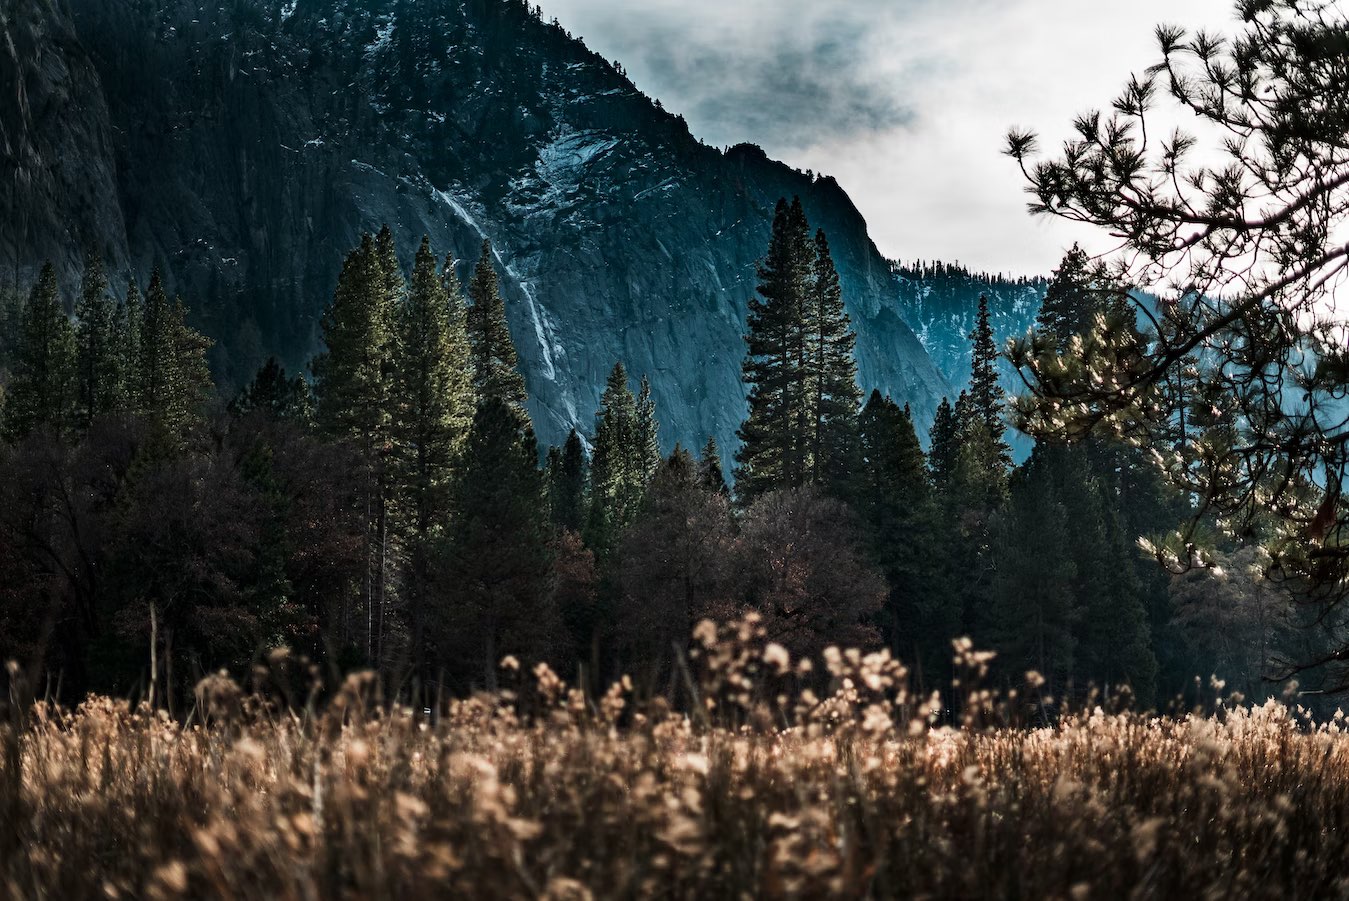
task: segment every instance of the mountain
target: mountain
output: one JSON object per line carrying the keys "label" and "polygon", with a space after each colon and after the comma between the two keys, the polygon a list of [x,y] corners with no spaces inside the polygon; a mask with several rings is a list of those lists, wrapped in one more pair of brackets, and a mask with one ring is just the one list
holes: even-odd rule
{"label": "mountain", "polygon": [[192,306],[195,323],[218,341],[211,361],[222,383],[240,384],[270,352],[300,368],[318,347],[318,317],[331,296],[342,255],[365,229],[393,225],[407,259],[424,233],[440,251],[473,261],[484,237],[495,247],[541,439],[557,443],[571,426],[589,431],[605,375],[616,359],[652,379],[667,448],[677,440],[698,447],[709,433],[729,447],[745,410],[739,378],[744,317],[777,198],[800,194],[813,223],[828,231],[856,326],[862,382],[909,401],[924,421],[950,387],[899,313],[900,280],[868,237],[866,223],[836,181],[774,163],[757,147],[710,148],[691,135],[684,121],[638,91],[621,70],[517,0],[11,0],[0,8],[0,96],[20,99],[0,106],[6,201],[15,214],[0,221],[0,261],[27,284],[45,259],[56,261],[68,291],[75,288],[83,247],[97,247],[117,274],[143,280],[160,265]]}
{"label": "mountain", "polygon": [[[1033,326],[1049,284],[1046,278],[1017,278],[973,272],[962,266],[937,262],[892,265],[898,284],[898,302],[902,317],[913,330],[934,362],[951,384],[956,394],[968,384],[971,370],[971,343],[969,337],[975,327],[979,297],[983,295],[989,298],[990,319],[996,341],[1001,346],[1010,338],[1022,336]],[[1026,388],[1020,377],[1006,360],[1000,360],[1001,384],[1010,396],[1026,392]],[[1016,457],[1023,460],[1033,445],[1030,438],[1012,431],[1008,437]]]}

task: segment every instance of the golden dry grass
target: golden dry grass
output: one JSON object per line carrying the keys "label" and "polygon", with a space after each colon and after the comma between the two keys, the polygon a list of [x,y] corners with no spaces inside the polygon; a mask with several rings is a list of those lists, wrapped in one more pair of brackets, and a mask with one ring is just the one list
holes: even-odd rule
{"label": "golden dry grass", "polygon": [[[692,718],[633,701],[622,684],[593,704],[541,668],[519,692],[455,702],[432,724],[406,710],[369,705],[370,680],[354,677],[323,711],[293,711],[243,696],[219,678],[203,686],[199,713],[184,727],[160,713],[99,697],[70,712],[39,705],[4,733],[0,780],[0,891],[14,898],[573,898],[688,897],[1324,898],[1349,896],[1349,737],[1341,720],[1313,726],[1297,711],[1275,703],[1171,720],[1087,710],[1040,730],[996,724],[1017,702],[966,689],[964,725],[935,726],[938,705],[905,696],[902,669],[883,655],[832,654],[827,662],[833,694],[820,700],[801,687],[802,670],[742,623],[738,632],[704,629],[696,686],[703,704]],[[982,661],[966,651],[967,673],[977,674]]]}

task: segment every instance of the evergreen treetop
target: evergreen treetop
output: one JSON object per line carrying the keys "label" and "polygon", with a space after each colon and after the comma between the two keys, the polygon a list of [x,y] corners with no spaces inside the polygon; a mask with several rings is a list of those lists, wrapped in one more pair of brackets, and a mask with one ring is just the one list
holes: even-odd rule
{"label": "evergreen treetop", "polygon": [[11,381],[6,395],[4,432],[11,439],[23,437],[41,426],[63,431],[68,424],[75,397],[75,365],[76,349],[74,331],[61,303],[54,267],[46,263],[24,306],[20,336],[16,349]]}
{"label": "evergreen treetop", "polygon": [[467,327],[474,369],[475,387],[479,399],[498,397],[522,408],[527,397],[524,377],[519,370],[519,357],[511,336],[490,242],[485,240],[468,289],[472,303],[467,314]]}

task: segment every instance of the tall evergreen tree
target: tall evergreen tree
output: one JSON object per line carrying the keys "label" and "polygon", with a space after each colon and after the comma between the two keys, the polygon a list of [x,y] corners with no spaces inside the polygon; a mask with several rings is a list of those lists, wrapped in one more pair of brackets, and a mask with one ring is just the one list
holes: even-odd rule
{"label": "tall evergreen tree", "polygon": [[700,484],[707,490],[718,495],[729,496],[729,490],[723,470],[723,464],[715,437],[709,437],[700,454],[698,465],[698,476]]}
{"label": "tall evergreen tree", "polygon": [[132,278],[128,283],[126,295],[118,306],[115,324],[115,339],[123,407],[135,410],[138,406],[138,381],[141,331],[143,326],[144,301],[135,282]]}
{"label": "tall evergreen tree", "polygon": [[76,420],[82,428],[87,428],[95,417],[112,411],[123,404],[122,376],[117,344],[117,305],[108,292],[109,285],[101,258],[91,251],[86,257],[80,296],[76,306],[77,382]]}
{"label": "tall evergreen tree", "polygon": [[4,430],[10,439],[22,437],[41,427],[63,431],[69,422],[75,391],[75,342],[74,331],[61,303],[54,268],[48,263],[43,269],[24,306],[21,331],[16,350],[11,382],[6,396]]}
{"label": "tall evergreen tree", "polygon": [[758,296],[751,299],[748,320],[747,355],[743,365],[743,378],[750,387],[748,416],[738,433],[743,444],[737,453],[736,489],[741,503],[748,503],[772,489],[803,486],[810,478],[811,401],[808,365],[811,350],[808,339],[807,312],[814,296],[815,256],[804,211],[798,197],[790,204],[780,199],[775,213],[767,256],[759,268]]}
{"label": "tall evergreen tree", "polygon": [[1046,694],[1059,696],[1073,675],[1075,602],[1072,583],[1077,570],[1065,550],[1075,538],[1070,532],[1068,513],[1052,488],[1052,475],[1043,460],[1034,455],[1012,480],[1008,509],[996,528],[993,553],[996,561],[991,597],[986,605],[976,612],[976,631],[982,644],[998,649],[998,663],[1006,678],[1018,685],[1025,673],[1034,670],[1047,680]]}
{"label": "tall evergreen tree", "polygon": [[1095,327],[1097,317],[1102,315],[1125,322],[1133,321],[1132,307],[1125,294],[1102,281],[1088,256],[1079,245],[1075,244],[1065,255],[1053,275],[1036,319],[1036,330],[1042,334],[1051,337],[1062,350],[1073,336],[1089,334]]}
{"label": "tall evergreen tree", "polygon": [[173,362],[179,394],[174,400],[174,407],[178,414],[178,423],[180,428],[199,416],[205,403],[210,399],[215,389],[208,362],[208,353],[212,343],[210,339],[190,326],[187,321],[187,308],[181,298],[176,298],[171,311],[171,321],[174,355]]}
{"label": "tall evergreen tree", "polygon": [[937,409],[929,434],[929,469],[934,485],[940,490],[945,490],[951,483],[955,470],[959,445],[959,429],[954,410],[948,399],[944,396]]}
{"label": "tall evergreen tree", "polygon": [[472,304],[468,310],[467,325],[474,371],[475,388],[479,398],[498,397],[523,409],[526,398],[525,380],[519,369],[518,355],[509,330],[504,301],[501,296],[498,276],[493,264],[493,254],[490,243],[485,240],[468,291]]}
{"label": "tall evergreen tree", "polygon": [[550,455],[549,478],[549,495],[552,520],[556,529],[579,533],[585,522],[588,466],[580,435],[572,429],[562,449],[553,449],[558,453]]}
{"label": "tall evergreen tree", "polygon": [[432,543],[447,525],[450,482],[453,464],[466,439],[474,406],[464,335],[451,332],[451,300],[446,294],[446,283],[438,271],[428,238],[424,238],[416,256],[410,288],[397,310],[393,377],[390,395],[394,410],[392,431],[394,476],[402,492],[410,567],[408,577],[413,672],[420,672],[424,657]]}
{"label": "tall evergreen tree", "polygon": [[137,412],[153,415],[165,413],[177,391],[173,341],[172,307],[164,287],[161,273],[157,268],[152,275],[142,311],[137,347],[138,353],[136,365],[134,403]]}
{"label": "tall evergreen tree", "polygon": [[883,636],[897,656],[921,668],[927,678],[938,684],[944,681],[935,674],[948,668],[950,642],[961,630],[961,610],[943,593],[935,507],[925,459],[908,409],[874,391],[861,414],[855,505],[869,543],[872,558],[886,576],[889,593],[879,623]]}
{"label": "tall evergreen tree", "polygon": [[981,295],[976,325],[970,337],[972,344],[972,367],[969,394],[970,409],[975,420],[986,431],[996,457],[988,463],[999,465],[1005,469],[1011,465],[1011,452],[1005,440],[1006,425],[1004,417],[1005,393],[1000,385],[997,365],[1000,354],[994,340],[987,295]]}
{"label": "tall evergreen tree", "polygon": [[489,395],[478,405],[461,469],[456,475],[454,503],[456,515],[445,583],[456,587],[442,635],[441,647],[458,652],[444,662],[471,661],[477,664],[467,677],[480,676],[487,688],[495,688],[498,663],[503,656],[512,653],[526,660],[543,658],[557,637],[557,621],[548,593],[549,563],[543,483],[537,465],[537,445],[527,418],[517,407],[499,396]]}
{"label": "tall evergreen tree", "polygon": [[[366,512],[365,549],[368,570],[361,593],[366,621],[365,652],[372,661],[378,653],[380,614],[383,608],[386,575],[388,483],[387,459],[391,444],[391,354],[394,338],[394,309],[376,239],[366,233],[359,247],[346,256],[333,299],[321,322],[326,349],[313,363],[318,401],[317,420],[320,429],[331,437],[351,441],[364,461]],[[344,639],[351,641],[349,616],[344,614]]]}
{"label": "tall evergreen tree", "polygon": [[649,480],[647,473],[647,448],[638,415],[637,403],[629,387],[627,372],[620,361],[611,371],[597,416],[592,462],[590,511],[587,520],[586,539],[601,564],[605,564],[616,547],[619,536],[637,513]]}
{"label": "tall evergreen tree", "polygon": [[366,234],[359,247],[346,256],[332,303],[321,321],[325,350],[312,364],[315,376],[319,427],[330,436],[355,439],[370,461],[375,459],[387,441],[390,414],[387,399],[389,389],[388,362],[392,340],[392,311],[386,304],[383,273],[373,237]]}
{"label": "tall evergreen tree", "polygon": [[812,480],[838,494],[844,490],[854,462],[852,458],[857,439],[857,419],[863,396],[858,386],[855,353],[856,337],[845,309],[839,278],[824,230],[819,230],[815,238],[814,281],[808,322],[809,372],[812,412]]}
{"label": "tall evergreen tree", "polygon": [[643,375],[640,381],[638,394],[636,400],[635,449],[639,457],[638,462],[639,470],[645,483],[650,481],[662,461],[659,443],[659,435],[655,404],[648,376]]}
{"label": "tall evergreen tree", "polygon": [[198,414],[213,387],[205,353],[210,347],[210,341],[187,325],[185,308],[181,300],[169,302],[161,274],[156,270],[151,281],[140,318],[133,400],[134,409],[148,418],[162,440],[174,443],[181,441],[184,430]]}

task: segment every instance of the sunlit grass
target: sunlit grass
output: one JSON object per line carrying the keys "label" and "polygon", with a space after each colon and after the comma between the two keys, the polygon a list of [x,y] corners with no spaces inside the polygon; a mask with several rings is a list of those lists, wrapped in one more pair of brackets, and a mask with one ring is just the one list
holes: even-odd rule
{"label": "sunlit grass", "polygon": [[638,702],[623,683],[593,702],[541,667],[514,691],[453,702],[432,723],[409,710],[375,704],[373,680],[355,676],[322,708],[290,709],[215,678],[203,686],[190,724],[101,697],[68,712],[40,704],[3,732],[0,782],[0,894],[18,898],[290,898],[885,897],[1333,897],[1349,895],[1349,739],[1341,719],[1319,724],[1278,703],[1168,719],[1090,709],[1037,729],[1007,724],[1022,707],[1015,697],[996,698],[971,687],[985,661],[964,647],[963,724],[947,727],[942,700],[907,696],[901,667],[886,656],[832,652],[813,673],[761,640],[751,622],[726,629],[701,628],[688,684],[701,703],[692,717],[662,701]]}

